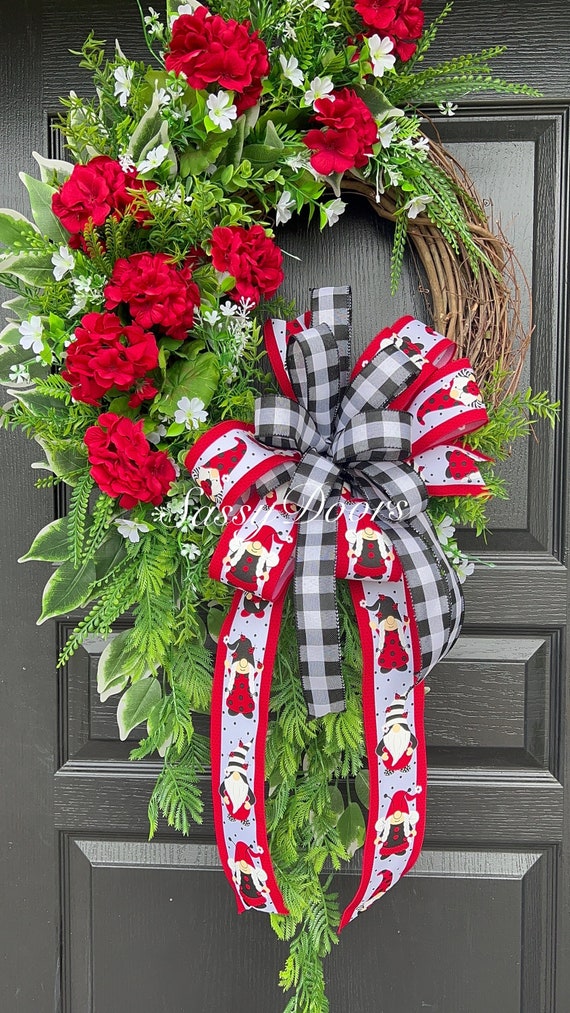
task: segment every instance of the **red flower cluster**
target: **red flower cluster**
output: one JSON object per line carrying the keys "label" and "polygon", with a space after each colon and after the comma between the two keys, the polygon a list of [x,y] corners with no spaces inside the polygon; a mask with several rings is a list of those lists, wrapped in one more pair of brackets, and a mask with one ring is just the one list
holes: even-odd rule
{"label": "red flower cluster", "polygon": [[382,37],[389,37],[394,45],[394,52],[404,62],[410,59],[416,51],[417,41],[421,36],[424,23],[424,14],[421,8],[422,0],[356,0],[355,8],[365,23],[381,33]]}
{"label": "red flower cluster", "polygon": [[88,428],[83,439],[87,447],[91,475],[101,490],[113,498],[120,497],[119,505],[129,509],[141,501],[159,505],[176,477],[175,468],[165,452],[153,450],[144,435],[142,420],[136,423],[112,413],[106,413],[99,416],[97,424]]}
{"label": "red flower cluster", "polygon": [[[73,399],[97,406],[102,396],[113,388],[123,391],[129,390],[151,370],[158,366],[158,349],[154,335],[136,324],[122,325],[117,315],[94,313],[85,314],[75,332],[76,339],[67,348],[66,368],[61,375],[71,386]],[[158,392],[151,381],[146,381],[145,397],[152,398]]]}
{"label": "red flower cluster", "polygon": [[249,22],[239,23],[232,19],[226,20],[219,15],[212,15],[205,7],[199,6],[193,15],[180,15],[174,22],[172,37],[165,61],[166,69],[184,75],[190,86],[201,90],[212,84],[235,92],[238,115],[257,103],[262,90],[262,78],[270,72],[267,48],[256,32],[250,32],[251,26]]}
{"label": "red flower cluster", "polygon": [[169,336],[184,341],[193,325],[194,311],[200,302],[200,292],[193,280],[190,266],[177,267],[166,254],[145,252],[116,260],[110,280],[105,288],[106,308],[112,309],[123,303],[127,304],[132,317],[142,328],[149,329],[156,326]]}
{"label": "red flower cluster", "polygon": [[213,264],[217,271],[227,272],[236,279],[236,285],[231,295],[237,301],[241,296],[257,305],[262,295],[268,297],[273,296],[285,277],[282,268],[282,253],[275,243],[265,235],[264,229],[257,224],[248,229],[240,226],[215,227],[212,234],[212,248],[211,252]]}
{"label": "red flower cluster", "polygon": [[317,113],[316,120],[328,128],[324,130],[312,129],[303,138],[304,143],[314,152],[310,160],[315,171],[322,175],[327,176],[334,172],[341,173],[351,168],[363,166],[371,153],[371,149],[378,137],[378,129],[371,112],[359,96],[352,90],[345,88],[315,102]]}
{"label": "red flower cluster", "polygon": [[148,219],[148,210],[142,206],[137,206],[136,194],[128,191],[148,191],[156,188],[157,184],[140,180],[135,171],[125,173],[119,163],[106,156],[102,155],[94,158],[87,164],[75,166],[69,178],[52,197],[52,210],[67,231],[74,235],[83,233],[90,220],[95,227],[102,226],[111,214],[121,217],[128,208],[138,222]]}

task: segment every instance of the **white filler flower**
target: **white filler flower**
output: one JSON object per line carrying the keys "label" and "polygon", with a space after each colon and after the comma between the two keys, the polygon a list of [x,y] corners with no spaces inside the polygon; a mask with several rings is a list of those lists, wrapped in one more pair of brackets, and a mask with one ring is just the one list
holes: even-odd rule
{"label": "white filler flower", "polygon": [[295,206],[295,202],[292,198],[290,191],[284,189],[276,205],[276,225],[284,224],[290,220],[292,216],[292,210]]}
{"label": "white filler flower", "polygon": [[407,211],[407,214],[410,219],[415,219],[427,206],[427,204],[431,202],[433,198],[427,195],[419,195],[414,197],[404,206]]}
{"label": "white filler flower", "polygon": [[146,157],[138,164],[138,169],[141,174],[145,174],[154,170],[161,166],[168,154],[168,148],[164,145],[160,144],[148,152]]}
{"label": "white filler flower", "polygon": [[317,76],[310,83],[309,88],[304,95],[304,99],[307,105],[313,105],[318,100],[328,95],[333,91],[334,87],[333,83],[330,77],[321,78]]}
{"label": "white filler flower", "polygon": [[198,428],[199,424],[207,420],[207,414],[203,401],[197,398],[182,397],[177,403],[177,409],[175,412],[175,422],[182,424],[189,430]]}
{"label": "white filler flower", "polygon": [[237,107],[232,102],[230,96],[227,92],[221,90],[216,94],[210,94],[207,101],[208,115],[213,124],[219,127],[222,132],[224,132],[232,129],[232,123],[237,117]]}
{"label": "white filler flower", "polygon": [[115,84],[114,93],[119,99],[119,103],[122,107],[126,107],[128,99],[130,95],[134,71],[132,67],[126,66],[118,66],[114,72]]}
{"label": "white filler flower", "polygon": [[304,84],[304,77],[302,71],[300,70],[297,58],[293,56],[287,58],[281,53],[279,57],[284,77],[290,81],[294,87],[302,88]]}
{"label": "white filler flower", "polygon": [[398,124],[395,120],[391,120],[379,127],[378,132],[378,138],[383,149],[389,148],[392,143]]}
{"label": "white filler flower", "polygon": [[114,521],[119,533],[126,539],[133,543],[138,543],[140,540],[140,533],[146,533],[150,530],[148,524],[133,521],[125,518]]}
{"label": "white filler flower", "polygon": [[393,69],[395,62],[395,57],[393,54],[393,42],[388,38],[381,38],[379,35],[375,34],[368,38],[369,53],[374,76],[380,78],[384,75],[385,71]]}
{"label": "white filler flower", "polygon": [[43,325],[40,316],[32,316],[29,320],[22,323],[19,328],[19,333],[21,334],[20,343],[21,347],[27,350],[31,349],[38,356],[43,350],[44,345],[43,338]]}
{"label": "white filler flower", "polygon": [[326,218],[326,222],[328,226],[332,226],[337,223],[339,219],[346,207],[346,203],[339,198],[338,198],[325,205],[322,209]]}
{"label": "white filler flower", "polygon": [[63,245],[52,256],[51,261],[53,265],[53,274],[56,281],[61,281],[66,274],[74,269],[75,265],[75,259],[71,250],[67,246]]}

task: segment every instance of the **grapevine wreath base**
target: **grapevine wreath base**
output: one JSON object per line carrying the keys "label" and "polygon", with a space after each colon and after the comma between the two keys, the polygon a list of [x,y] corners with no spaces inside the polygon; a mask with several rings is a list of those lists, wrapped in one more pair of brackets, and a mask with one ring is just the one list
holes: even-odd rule
{"label": "grapevine wreath base", "polygon": [[[451,4],[426,27],[420,0],[257,0],[175,4],[169,0],[166,23],[151,7],[142,22],[152,60],[147,66],[89,36],[78,55],[95,80],[92,100],[69,94],[61,124],[72,162],[36,156],[41,179],[22,173],[33,219],[0,209],[0,282],[12,290],[0,339],[0,380],[10,391],[0,415],[4,428],[20,428],[41,447],[39,488],[65,487],[67,512],[41,531],[22,560],[47,560],[55,566],[43,594],[40,623],[80,609],[80,618],[58,658],[61,667],[90,635],[108,639],[96,673],[101,700],[116,697],[120,738],[143,724],[146,730],[131,758],[163,758],[148,806],[151,837],[161,818],[184,834],[203,817],[201,790],[210,766],[217,844],[239,908],[269,913],[274,931],[291,946],[280,982],[291,994],[286,1013],[327,1013],[323,962],[342,928],[394,887],[420,853],[426,813],[424,678],[460,634],[463,582],[475,566],[454,539],[458,524],[485,532],[487,500],[506,495],[497,466],[540,417],[555,423],[557,407],[546,394],[516,388],[529,336],[521,326],[515,260],[503,237],[489,228],[483,207],[462,167],[422,130],[424,106],[453,116],[458,98],[483,91],[531,92],[492,76],[497,47],[426,67],[423,61]],[[350,363],[350,286],[314,290],[308,307],[289,308],[279,296],[284,260],[273,230],[304,211],[326,230],[344,213],[346,192],[364,195],[375,212],[393,222],[392,289],[398,285],[407,238],[418,259],[433,316],[427,325],[410,317],[384,322],[353,370]],[[341,919],[330,878],[362,848],[361,884]],[[210,739],[194,718],[210,714]]]}
{"label": "grapevine wreath base", "polygon": [[[408,238],[426,276],[428,303],[432,324],[457,344],[458,354],[468,356],[482,386],[491,382],[500,362],[505,381],[495,386],[494,403],[516,391],[532,331],[524,327],[521,317],[521,296],[519,280],[528,288],[510,245],[497,226],[494,232],[488,223],[485,208],[466,172],[440,143],[431,141],[429,157],[466,196],[459,198],[472,239],[481,252],[480,262],[475,270],[464,248],[454,249],[428,217],[419,216],[408,225]],[[395,222],[397,202],[389,190],[380,196],[372,184],[348,177],[343,182],[343,192],[362,194],[379,217]]]}

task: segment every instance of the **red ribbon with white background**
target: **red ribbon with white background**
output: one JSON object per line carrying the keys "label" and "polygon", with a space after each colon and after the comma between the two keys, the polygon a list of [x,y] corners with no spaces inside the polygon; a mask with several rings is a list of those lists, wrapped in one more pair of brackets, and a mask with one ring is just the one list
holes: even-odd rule
{"label": "red ribbon with white background", "polygon": [[[289,502],[287,483],[266,493],[271,477],[302,458],[299,451],[276,449],[257,440],[252,425],[224,421],[202,436],[188,454],[185,463],[201,490],[224,512],[227,522],[210,564],[209,575],[237,589],[219,638],[214,676],[211,736],[212,787],[216,837],[223,868],[234,889],[239,912],[252,908],[270,913],[287,913],[273,870],[266,833],[264,794],[264,760],[271,682],[285,592],[294,574],[299,512]],[[425,825],[426,797],[426,756],[423,715],[425,667],[422,663],[421,610],[388,531],[396,532],[398,524],[383,524],[365,499],[354,495],[346,483],[341,491],[336,538],[335,578],[348,579],[363,650],[362,691],[365,735],[370,779],[370,805],[360,885],[341,919],[340,930],[390,888],[412,867],[421,849]],[[411,453],[406,462],[419,474],[429,495],[478,495],[488,492],[478,466],[486,458],[457,441],[459,437],[482,426],[488,418],[467,359],[452,361],[455,344],[411,316],[402,318],[374,338],[353,369],[351,383],[386,349],[396,350],[417,366],[415,378],[388,404],[392,412],[407,412],[411,417]],[[287,347],[292,338],[314,325],[310,312],[291,322],[269,320],[265,333],[267,353],[284,396],[296,399],[288,368]],[[460,609],[445,651],[457,637],[462,619]],[[439,545],[435,553],[441,567],[449,566]]]}

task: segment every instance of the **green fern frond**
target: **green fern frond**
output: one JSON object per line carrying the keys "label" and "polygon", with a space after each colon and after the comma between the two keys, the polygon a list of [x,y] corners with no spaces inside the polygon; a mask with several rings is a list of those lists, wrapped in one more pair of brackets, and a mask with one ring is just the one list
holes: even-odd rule
{"label": "green fern frond", "polygon": [[78,568],[82,561],[82,554],[87,530],[88,512],[90,496],[95,484],[90,474],[86,472],[78,482],[71,495],[68,516],[68,534],[69,556],[75,568]]}
{"label": "green fern frond", "polygon": [[159,814],[163,815],[169,825],[185,835],[189,834],[191,822],[201,823],[203,808],[199,780],[206,770],[209,753],[209,743],[205,737],[195,733],[185,752],[175,760],[171,759],[169,750],[149,802],[148,814],[150,827],[150,838],[154,836],[158,827]]}

